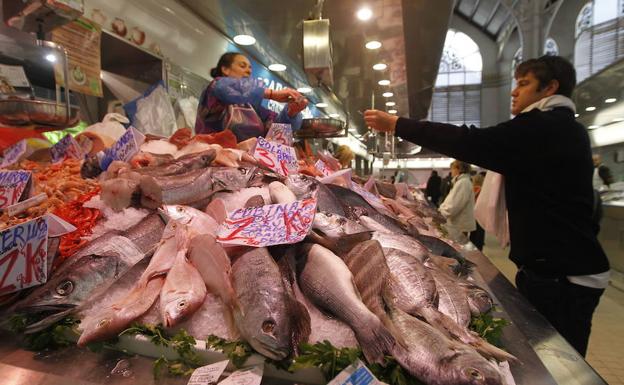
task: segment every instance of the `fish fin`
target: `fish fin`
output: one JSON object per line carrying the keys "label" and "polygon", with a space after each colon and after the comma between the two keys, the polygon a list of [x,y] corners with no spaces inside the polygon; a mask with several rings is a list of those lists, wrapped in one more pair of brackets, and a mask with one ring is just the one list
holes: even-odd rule
{"label": "fish fin", "polygon": [[330,250],[335,254],[339,256],[346,254],[357,245],[365,241],[372,239],[372,231],[366,231],[359,233],[345,235],[335,239],[319,234],[316,230],[312,230],[308,235],[308,239],[312,242],[317,243]]}
{"label": "fish fin", "polygon": [[376,316],[375,318],[375,322],[370,323],[363,328],[353,328],[367,362],[372,363],[378,363],[383,365],[385,354],[391,354],[396,344],[396,340],[390,332]]}
{"label": "fish fin", "polygon": [[295,355],[299,355],[299,347],[301,343],[308,342],[311,331],[311,319],[307,308],[300,302],[293,297],[290,297],[288,306],[294,321],[294,326],[293,324],[291,339],[293,351]]}
{"label": "fish fin", "polygon": [[477,342],[469,345],[474,347],[480,354],[487,358],[493,358],[500,362],[505,361],[513,362],[518,363],[522,363],[518,358],[511,354],[491,344],[486,341],[479,338]]}
{"label": "fish fin", "polygon": [[235,303],[230,304],[230,306],[226,305],[224,307],[224,312],[223,312],[226,325],[230,333],[231,339],[235,340],[240,338],[240,333],[236,325],[235,316],[236,312],[242,315],[242,311],[239,305],[237,300],[235,298]]}

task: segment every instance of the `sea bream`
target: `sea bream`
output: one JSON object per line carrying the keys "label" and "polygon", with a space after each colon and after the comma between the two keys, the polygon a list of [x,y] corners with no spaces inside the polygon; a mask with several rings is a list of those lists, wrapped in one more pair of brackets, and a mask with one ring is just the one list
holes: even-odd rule
{"label": "sea bream", "polygon": [[317,211],[322,212],[330,213],[342,216],[347,216],[337,197],[323,184],[314,178],[300,174],[289,175],[284,184],[294,193],[298,200],[304,200],[316,195],[317,201]]}

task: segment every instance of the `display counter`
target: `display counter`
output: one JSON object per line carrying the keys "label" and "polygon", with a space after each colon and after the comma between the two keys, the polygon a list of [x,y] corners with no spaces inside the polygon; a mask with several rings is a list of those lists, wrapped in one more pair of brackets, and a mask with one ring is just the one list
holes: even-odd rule
{"label": "display counter", "polygon": [[[570,385],[592,384],[596,385],[607,384],[593,369],[518,292],[496,267],[480,251],[465,251],[464,255],[477,265],[476,279],[489,289],[500,311],[497,315],[511,321],[510,325],[505,327],[502,338],[503,346],[511,353],[521,360],[522,364],[510,365],[516,385],[538,384],[543,385],[561,384]],[[35,353],[21,349],[16,337],[9,332],[1,331],[0,337],[4,341],[0,347],[0,369],[4,381],[13,385],[136,384],[187,384],[188,378],[173,378],[169,377],[159,380],[153,379],[152,368],[153,359],[139,356],[129,356],[123,353],[108,350],[98,353],[73,347],[51,352]],[[129,364],[127,372],[117,375],[114,369],[120,360],[124,360],[123,365]],[[284,384],[289,382],[265,376],[262,384]]]}

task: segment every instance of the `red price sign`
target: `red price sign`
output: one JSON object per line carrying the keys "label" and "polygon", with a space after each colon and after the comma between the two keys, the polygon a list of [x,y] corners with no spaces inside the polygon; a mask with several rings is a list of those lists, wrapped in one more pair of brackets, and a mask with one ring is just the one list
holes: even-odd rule
{"label": "red price sign", "polygon": [[297,172],[298,168],[297,156],[294,148],[269,141],[259,136],[257,142],[253,155],[256,160],[263,166],[281,175],[286,176]]}
{"label": "red price sign", "polygon": [[31,178],[31,171],[17,170],[15,171],[0,171],[0,208],[5,208],[18,202],[29,185]]}
{"label": "red price sign", "polygon": [[47,282],[47,252],[48,226],[45,218],[41,217],[12,227],[0,232],[0,296],[9,293]]}

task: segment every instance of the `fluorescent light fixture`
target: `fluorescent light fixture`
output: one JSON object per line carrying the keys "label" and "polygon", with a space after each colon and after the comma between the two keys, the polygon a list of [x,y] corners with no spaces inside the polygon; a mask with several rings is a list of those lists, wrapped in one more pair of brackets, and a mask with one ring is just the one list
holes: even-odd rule
{"label": "fluorescent light fixture", "polygon": [[371,9],[367,7],[362,7],[364,8],[360,8],[357,12],[356,15],[359,20],[366,21],[372,18],[372,13]]}
{"label": "fluorescent light fixture", "polygon": [[575,113],[574,117],[575,115],[575,118],[579,117],[579,114],[577,113]]}
{"label": "fluorescent light fixture", "polygon": [[381,95],[384,97],[388,98],[393,96],[394,94],[391,92],[385,92]]}
{"label": "fluorescent light fixture", "polygon": [[617,101],[617,99],[615,98],[608,98],[603,101],[606,103],[613,103]]}
{"label": "fluorescent light fixture", "polygon": [[56,62],[57,58],[53,53],[49,53],[51,54],[47,54],[45,57],[46,60],[52,63]]}
{"label": "fluorescent light fixture", "polygon": [[233,37],[234,42],[240,45],[246,46],[248,45],[252,45],[256,43],[256,39],[252,36],[250,35],[240,34],[242,35],[237,35]]}
{"label": "fluorescent light fixture", "polygon": [[317,103],[316,106],[317,107],[321,108],[325,108],[328,107],[328,104],[323,102],[319,102],[321,103]]}
{"label": "fluorescent light fixture", "polygon": [[586,107],[585,110],[586,111],[590,112],[596,110],[596,107],[594,106],[588,106],[590,107]]}
{"label": "fluorescent light fixture", "polygon": [[596,129],[600,127],[599,125],[592,125],[588,126],[588,129]]}
{"label": "fluorescent light fixture", "polygon": [[328,115],[332,118],[339,118],[340,116],[340,115],[336,113],[332,113]]}
{"label": "fluorescent light fixture", "polygon": [[384,63],[378,63],[373,65],[373,69],[379,71],[385,70],[387,67],[388,66]]}
{"label": "fluorescent light fixture", "polygon": [[378,41],[373,40],[366,43],[365,46],[368,49],[373,50],[381,48],[382,44],[382,43]]}
{"label": "fluorescent light fixture", "polygon": [[379,85],[384,86],[389,86],[390,84],[390,80],[384,79],[383,80],[379,80],[378,83]]}
{"label": "fluorescent light fixture", "polygon": [[392,114],[396,114],[399,112],[395,109],[390,109],[392,110],[388,110],[388,113]]}
{"label": "fluorescent light fixture", "polygon": [[277,63],[276,63],[268,66],[268,69],[275,72],[281,72],[286,70],[287,68],[285,65]]}
{"label": "fluorescent light fixture", "polygon": [[300,87],[296,89],[298,90],[297,91],[304,94],[312,92],[312,89],[309,87]]}
{"label": "fluorescent light fixture", "polygon": [[393,101],[389,101],[384,104],[387,106],[392,107],[396,105],[397,104]]}

